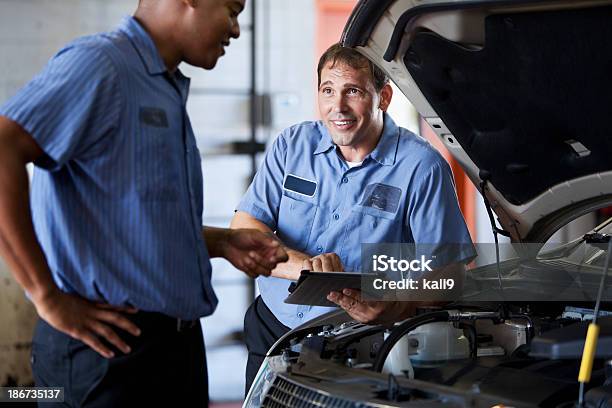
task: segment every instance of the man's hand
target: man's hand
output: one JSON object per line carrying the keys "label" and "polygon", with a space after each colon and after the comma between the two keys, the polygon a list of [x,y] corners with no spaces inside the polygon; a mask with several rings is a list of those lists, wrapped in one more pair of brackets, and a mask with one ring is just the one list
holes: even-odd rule
{"label": "man's hand", "polygon": [[333,291],[326,298],[343,309],[354,319],[362,323],[369,324],[390,324],[407,318],[414,314],[415,307],[414,302],[380,301],[365,301],[361,299],[361,291],[354,289],[343,289],[342,293]]}
{"label": "man's hand", "polygon": [[227,231],[227,235],[225,243],[222,248],[222,256],[232,263],[235,267],[243,271],[251,277],[255,278],[260,275],[269,276],[278,263],[285,262],[289,259],[285,250],[273,234],[269,234],[253,229],[233,229]]}
{"label": "man's hand", "polygon": [[35,306],[40,317],[53,327],[86,344],[104,357],[109,358],[114,357],[114,352],[105,345],[102,340],[106,341],[124,353],[128,353],[132,350],[114,331],[110,326],[116,326],[135,336],[140,336],[140,329],[123,315],[123,313],[136,313],[136,309],[116,307],[104,304],[97,304],[86,300],[80,297],[57,290],[43,300],[34,300]]}
{"label": "man's hand", "polygon": [[309,259],[305,259],[302,264],[302,269],[307,270],[321,272],[343,272],[344,270],[342,263],[339,257],[336,253],[325,253]]}

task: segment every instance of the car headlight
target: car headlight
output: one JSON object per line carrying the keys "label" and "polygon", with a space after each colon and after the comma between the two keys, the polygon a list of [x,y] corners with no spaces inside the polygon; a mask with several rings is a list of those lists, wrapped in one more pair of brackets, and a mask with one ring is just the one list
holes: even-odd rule
{"label": "car headlight", "polygon": [[276,377],[276,372],[270,366],[270,358],[266,358],[262,364],[251,387],[243,405],[243,408],[256,408],[261,407],[266,394]]}

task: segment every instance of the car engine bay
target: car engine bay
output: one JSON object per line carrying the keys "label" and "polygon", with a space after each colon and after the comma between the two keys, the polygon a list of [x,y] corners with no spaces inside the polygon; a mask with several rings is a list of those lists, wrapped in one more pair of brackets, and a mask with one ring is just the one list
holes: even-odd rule
{"label": "car engine bay", "polygon": [[[312,322],[311,327],[290,333],[279,341],[270,352],[268,364],[259,374],[270,378],[257,378],[260,383],[267,383],[260,402],[262,406],[418,406],[489,406],[525,406],[558,407],[573,406],[577,398],[579,386],[576,380],[588,322],[593,316],[593,309],[574,306],[559,306],[550,302],[535,302],[520,304],[477,305],[457,304],[445,309],[421,309],[417,315],[390,328],[365,325],[354,321],[342,312],[334,312]],[[586,393],[586,406],[606,406],[612,398],[612,368],[605,359],[612,357],[612,319],[607,312],[601,312],[600,324],[602,328],[590,386]],[[391,354],[400,364],[384,364]]]}

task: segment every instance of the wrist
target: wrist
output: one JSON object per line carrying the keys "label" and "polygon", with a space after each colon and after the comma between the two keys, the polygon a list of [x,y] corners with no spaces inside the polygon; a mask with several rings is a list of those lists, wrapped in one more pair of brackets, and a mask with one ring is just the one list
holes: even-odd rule
{"label": "wrist", "polygon": [[59,294],[63,293],[54,285],[53,286],[43,287],[38,288],[31,290],[26,290],[30,298],[37,309],[52,304]]}
{"label": "wrist", "polygon": [[290,280],[297,281],[301,275],[301,271],[309,268],[304,266],[304,261],[310,259],[308,255],[288,247],[281,242],[281,247],[284,249],[288,256],[288,261],[278,264],[272,272],[272,276]]}
{"label": "wrist", "polygon": [[231,229],[204,226],[203,231],[204,238],[206,245],[210,258],[214,258],[219,257],[227,258],[227,252],[229,243],[233,232]]}
{"label": "wrist", "polygon": [[232,235],[236,232],[235,231],[231,229],[224,229],[221,233],[220,240],[219,238],[218,245],[218,252],[220,257],[227,259],[228,255],[228,251],[230,244]]}

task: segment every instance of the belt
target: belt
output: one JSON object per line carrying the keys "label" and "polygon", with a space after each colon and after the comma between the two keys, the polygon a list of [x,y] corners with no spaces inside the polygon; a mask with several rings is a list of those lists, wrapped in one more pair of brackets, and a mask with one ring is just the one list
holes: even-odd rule
{"label": "belt", "polygon": [[126,317],[139,327],[145,330],[154,332],[158,330],[170,330],[178,332],[185,332],[199,326],[199,319],[189,320],[168,316],[157,312],[144,312],[140,311],[133,315],[126,315]]}
{"label": "belt", "polygon": [[183,332],[193,328],[198,324],[199,320],[185,320],[178,318],[176,320],[176,328],[177,332]]}

